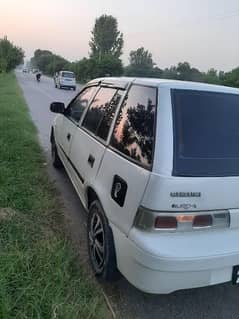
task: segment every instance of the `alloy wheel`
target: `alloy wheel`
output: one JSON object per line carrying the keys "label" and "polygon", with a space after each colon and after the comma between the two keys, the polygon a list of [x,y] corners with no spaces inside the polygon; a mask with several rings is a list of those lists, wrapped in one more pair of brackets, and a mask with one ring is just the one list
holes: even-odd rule
{"label": "alloy wheel", "polygon": [[90,223],[90,228],[88,233],[89,241],[90,256],[95,269],[96,273],[101,273],[104,267],[105,259],[105,242],[104,229],[102,221],[99,215],[95,212],[92,217]]}

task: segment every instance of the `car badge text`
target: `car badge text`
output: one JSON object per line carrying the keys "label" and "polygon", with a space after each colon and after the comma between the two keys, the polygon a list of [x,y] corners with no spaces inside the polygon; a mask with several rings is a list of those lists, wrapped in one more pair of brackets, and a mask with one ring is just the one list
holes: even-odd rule
{"label": "car badge text", "polygon": [[173,197],[201,197],[201,192],[170,192],[170,196]]}

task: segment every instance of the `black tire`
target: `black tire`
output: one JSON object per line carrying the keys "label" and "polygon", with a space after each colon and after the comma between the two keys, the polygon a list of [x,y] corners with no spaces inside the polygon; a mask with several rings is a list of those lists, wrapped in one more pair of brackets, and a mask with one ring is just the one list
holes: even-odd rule
{"label": "black tire", "polygon": [[53,166],[58,169],[62,168],[63,166],[62,162],[58,154],[58,153],[54,137],[52,138],[51,147],[52,163]]}
{"label": "black tire", "polygon": [[76,87],[73,87],[73,90],[76,91]]}
{"label": "black tire", "polygon": [[87,222],[87,234],[88,252],[93,271],[95,275],[99,280],[108,281],[113,281],[119,279],[119,272],[117,268],[116,255],[115,251],[113,234],[111,229],[105,216],[104,212],[100,203],[97,199],[90,206]]}

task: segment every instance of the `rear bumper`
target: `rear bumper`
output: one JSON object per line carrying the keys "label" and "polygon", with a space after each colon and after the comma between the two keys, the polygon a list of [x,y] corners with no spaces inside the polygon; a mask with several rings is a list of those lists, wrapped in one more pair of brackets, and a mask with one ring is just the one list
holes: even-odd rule
{"label": "rear bumper", "polygon": [[76,87],[75,86],[65,85],[60,85],[61,88],[70,88],[75,89]]}
{"label": "rear bumper", "polygon": [[75,88],[76,86],[77,85],[73,83],[61,82],[58,84],[62,87],[64,87]]}
{"label": "rear bumper", "polygon": [[115,227],[112,226],[115,242],[118,268],[127,279],[135,286],[143,291],[151,293],[170,293],[177,290],[207,286],[231,281],[232,275],[232,270],[234,265],[239,265],[239,233],[238,229],[222,231],[202,232],[183,234],[151,234],[132,229],[128,238]]}

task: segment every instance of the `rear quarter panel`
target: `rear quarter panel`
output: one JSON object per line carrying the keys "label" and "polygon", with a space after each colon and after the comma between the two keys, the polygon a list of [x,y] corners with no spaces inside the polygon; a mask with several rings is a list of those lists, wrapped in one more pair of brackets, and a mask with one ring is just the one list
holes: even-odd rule
{"label": "rear quarter panel", "polygon": [[[107,148],[95,182],[95,189],[100,199],[105,212],[109,221],[126,234],[128,233],[132,226],[134,219],[136,213],[141,201],[149,179],[150,173],[151,172],[131,162],[115,152]],[[111,196],[114,177],[116,175],[120,176],[127,184],[127,191],[123,207],[120,207]]]}

